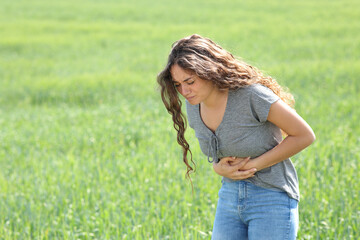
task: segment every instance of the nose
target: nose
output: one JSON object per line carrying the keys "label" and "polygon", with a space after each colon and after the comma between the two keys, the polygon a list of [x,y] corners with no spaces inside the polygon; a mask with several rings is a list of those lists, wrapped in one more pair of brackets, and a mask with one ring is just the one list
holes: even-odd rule
{"label": "nose", "polygon": [[190,87],[185,84],[181,84],[181,94],[184,95],[184,96],[189,94],[190,92]]}

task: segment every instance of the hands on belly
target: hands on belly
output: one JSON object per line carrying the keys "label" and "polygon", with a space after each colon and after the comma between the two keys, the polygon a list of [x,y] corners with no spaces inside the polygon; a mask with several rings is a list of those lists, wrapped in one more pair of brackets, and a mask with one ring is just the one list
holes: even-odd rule
{"label": "hands on belly", "polygon": [[241,180],[253,177],[257,170],[256,168],[247,169],[247,170],[243,169],[244,166],[249,162],[250,158],[250,157],[245,158],[233,157],[225,157],[220,159],[221,160],[217,163],[213,162],[213,168],[215,172],[221,176],[222,176],[235,180]]}

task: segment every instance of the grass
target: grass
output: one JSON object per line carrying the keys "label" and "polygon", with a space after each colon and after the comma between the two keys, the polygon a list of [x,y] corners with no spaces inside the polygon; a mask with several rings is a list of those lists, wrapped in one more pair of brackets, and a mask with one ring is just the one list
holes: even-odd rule
{"label": "grass", "polygon": [[255,1],[238,3],[234,1],[185,1],[179,2],[139,0],[135,2],[115,1],[17,1],[3,0],[0,6],[0,239],[210,239],[220,180],[214,173],[202,154],[192,131],[187,132],[197,166],[197,172],[193,174],[194,194],[184,177],[185,169],[170,118],[162,105],[155,81],[156,75],[164,65],[172,42],[195,32],[211,38],[230,51],[265,71],[291,90],[297,100],[296,109],[312,125],[318,140],[309,148],[292,158],[298,172],[301,190],[299,239],[358,239],[360,230],[359,186],[360,134],[359,71],[360,60],[359,3],[353,0],[339,1]]}

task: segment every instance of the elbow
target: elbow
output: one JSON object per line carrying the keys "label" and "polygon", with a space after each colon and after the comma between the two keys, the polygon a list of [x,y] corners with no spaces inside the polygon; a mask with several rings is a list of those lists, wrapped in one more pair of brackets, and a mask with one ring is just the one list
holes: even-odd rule
{"label": "elbow", "polygon": [[310,129],[309,134],[308,132],[306,139],[308,140],[306,140],[308,144],[308,146],[312,144],[316,139],[316,137],[315,133],[311,130]]}
{"label": "elbow", "polygon": [[315,133],[311,130],[313,129],[308,129],[310,130],[305,131],[300,135],[302,136],[298,136],[298,140],[297,141],[299,145],[303,149],[307,147],[313,143],[316,139]]}

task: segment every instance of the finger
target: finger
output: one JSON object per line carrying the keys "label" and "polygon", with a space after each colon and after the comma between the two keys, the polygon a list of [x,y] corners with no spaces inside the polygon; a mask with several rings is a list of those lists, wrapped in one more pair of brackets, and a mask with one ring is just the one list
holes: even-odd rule
{"label": "finger", "polygon": [[222,166],[224,171],[226,171],[230,173],[235,173],[239,172],[239,169],[241,172],[241,168],[250,160],[243,160],[243,162],[238,163],[235,165],[224,165]]}
{"label": "finger", "polygon": [[224,164],[228,164],[229,161],[234,161],[235,159],[235,157],[223,157],[225,158],[221,158],[219,162],[219,163]]}
{"label": "finger", "polygon": [[235,180],[236,179],[240,180],[244,179],[254,176],[255,172],[256,174],[256,169],[254,168],[252,169],[251,169],[243,171],[239,171],[233,174]]}
{"label": "finger", "polygon": [[[235,165],[226,165],[222,166],[225,168],[223,169],[231,173],[236,173],[240,170],[238,169],[241,169],[242,165],[239,166],[239,163]],[[246,163],[248,161],[245,161],[245,165]]]}
{"label": "finger", "polygon": [[243,167],[249,162],[250,158],[251,157],[246,157],[248,158],[241,158],[241,161],[237,162],[237,163],[233,165],[236,166],[238,170],[241,170],[242,166]]}
{"label": "finger", "polygon": [[240,159],[242,160],[234,164],[230,164],[230,165],[233,169],[231,170],[236,171],[240,170],[249,162],[250,158],[251,157],[246,158]]}
{"label": "finger", "polygon": [[236,165],[244,163],[242,162],[248,159],[250,159],[250,157],[237,157],[232,160],[230,165],[233,165],[231,166]]}
{"label": "finger", "polygon": [[244,169],[242,169],[248,162],[250,160],[244,160],[244,161],[240,163],[233,166],[228,166],[229,170],[228,171],[236,173],[240,171],[244,171]]}

